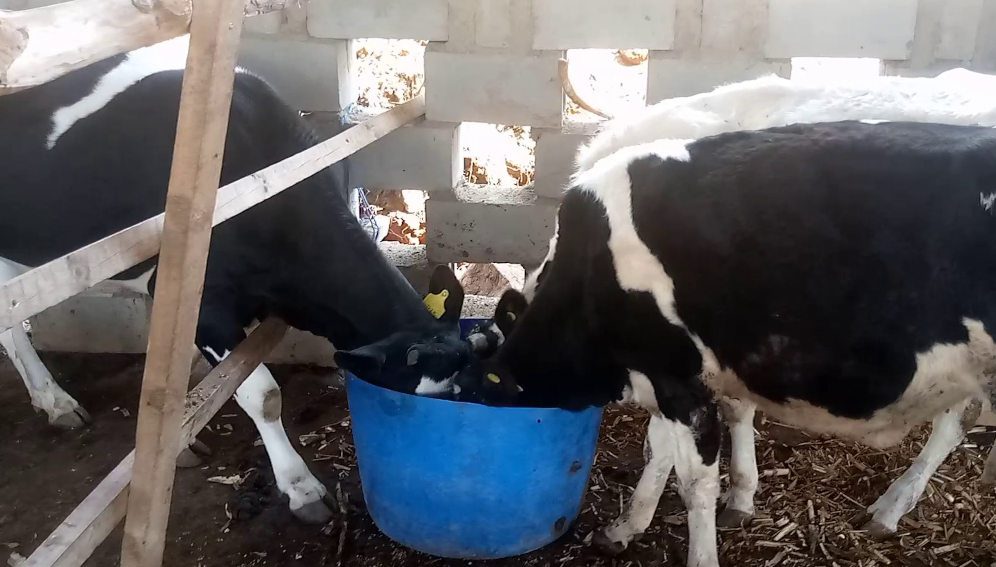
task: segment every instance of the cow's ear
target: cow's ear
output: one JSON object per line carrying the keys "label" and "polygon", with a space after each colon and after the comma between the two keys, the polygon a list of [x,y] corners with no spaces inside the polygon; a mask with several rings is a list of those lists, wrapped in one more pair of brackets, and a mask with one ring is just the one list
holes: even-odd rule
{"label": "cow's ear", "polygon": [[381,345],[374,344],[347,351],[338,350],[334,354],[334,361],[338,367],[345,370],[366,381],[378,381],[386,360],[386,352]]}
{"label": "cow's ear", "polygon": [[497,305],[494,316],[494,321],[505,337],[508,337],[523,314],[528,306],[528,302],[526,298],[520,291],[510,288],[503,293]]}
{"label": "cow's ear", "polygon": [[430,280],[428,292],[424,299],[425,306],[439,320],[455,324],[459,322],[464,302],[464,290],[456,276],[447,265],[440,265],[435,268]]}

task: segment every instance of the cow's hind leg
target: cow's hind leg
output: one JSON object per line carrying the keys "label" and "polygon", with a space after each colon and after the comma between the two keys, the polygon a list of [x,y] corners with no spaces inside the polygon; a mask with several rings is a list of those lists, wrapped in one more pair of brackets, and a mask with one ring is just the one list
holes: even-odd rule
{"label": "cow's hind leg", "polygon": [[[60,387],[39,357],[22,325],[18,324],[4,332],[0,332],[0,344],[15,367],[27,389],[33,406],[47,414],[50,423],[58,427],[71,429],[80,427],[90,421],[90,416],[73,398]],[[25,272],[28,268],[0,258],[0,283],[5,282]]]}
{"label": "cow's hind leg", "polygon": [[724,508],[717,521],[720,527],[738,527],[749,521],[754,516],[754,498],[758,485],[758,475],[755,450],[754,423],[756,407],[753,403],[739,399],[723,398],[721,406],[731,437],[730,484]]}
{"label": "cow's hind leg", "polygon": [[[272,375],[265,365],[260,365],[237,390],[235,396],[236,401],[252,420],[257,428],[269,457],[278,489],[288,497],[291,512],[302,521],[310,523],[325,523],[333,516],[325,502],[328,493],[326,488],[313,474],[290,442],[281,420],[282,404],[280,389]],[[202,313],[197,339],[199,347],[209,362],[216,365],[227,356],[244,337],[244,332],[237,326],[223,328],[204,320],[211,315]]]}
{"label": "cow's hind leg", "polygon": [[981,410],[981,403],[974,399],[968,399],[947,410],[934,419],[932,431],[926,443],[916,459],[903,475],[891,484],[887,491],[868,508],[868,512],[872,514],[872,518],[864,527],[872,536],[883,537],[896,533],[901,517],[912,510],[922,494],[929,480],[939,466],[962,441],[969,428],[975,423]]}

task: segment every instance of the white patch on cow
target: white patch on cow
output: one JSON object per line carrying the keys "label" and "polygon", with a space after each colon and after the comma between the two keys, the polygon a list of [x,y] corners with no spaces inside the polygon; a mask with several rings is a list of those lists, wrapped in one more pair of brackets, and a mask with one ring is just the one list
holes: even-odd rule
{"label": "white patch on cow", "polygon": [[622,401],[624,403],[633,404],[642,407],[655,414],[659,414],[660,412],[654,388],[648,377],[644,374],[638,371],[630,370],[628,373],[628,384],[623,388]]}
{"label": "white patch on cow", "polygon": [[868,419],[851,419],[833,415],[824,409],[799,400],[791,399],[784,403],[776,403],[751,393],[743,382],[731,371],[724,369],[714,375],[704,375],[705,382],[717,395],[747,400],[755,403],[765,413],[780,421],[802,427],[811,432],[827,434],[855,440],[875,448],[884,448],[896,445],[914,428],[967,399],[981,399],[985,398],[986,376],[996,365],[996,345],[980,321],[965,318],[963,322],[970,337],[964,344],[937,344],[916,356],[917,367],[914,375],[906,390],[896,402],[877,411]]}
{"label": "white patch on cow", "polygon": [[545,269],[548,269],[554,258],[557,240],[559,235],[559,218],[555,220],[555,228],[554,233],[549,242],[547,254],[541,263],[539,268],[529,274],[524,283],[523,290],[523,294],[529,303],[534,299],[538,285],[538,279]]}
{"label": "white patch on cow", "polygon": [[52,117],[52,128],[47,139],[47,149],[52,149],[63,134],[79,121],[95,113],[112,101],[118,95],[144,78],[156,73],[184,69],[189,43],[189,36],[182,36],[164,42],[136,50],[130,53],[115,67],[99,79],[92,92],[72,104],[56,110]]}
{"label": "white patch on cow", "polygon": [[[300,510],[306,506],[325,506],[321,502],[327,492],[323,484],[315,478],[291,443],[283,426],[280,416],[267,415],[267,398],[274,395],[274,390],[279,397],[279,387],[266,365],[261,365],[256,368],[236,391],[235,398],[240,406],[253,421],[259,433],[271,462],[276,483],[281,492],[288,495],[291,512]],[[215,357],[216,352],[207,347],[201,347]],[[227,350],[221,359],[226,357],[231,353]]]}
{"label": "white patch on cow", "polygon": [[996,77],[959,69],[946,72],[935,78],[878,77],[846,82],[811,80],[804,81],[784,79],[773,75],[718,87],[712,91],[687,97],[667,99],[633,115],[611,121],[585,146],[579,149],[576,160],[579,171],[587,170],[600,160],[623,148],[667,138],[699,138],[732,131],[761,129],[793,124],[868,119],[973,125],[996,126]]}
{"label": "white patch on cow", "polygon": [[[654,298],[661,313],[673,324],[683,326],[674,308],[674,285],[661,263],[638,236],[633,220],[631,187],[628,166],[634,160],[649,156],[656,156],[666,160],[681,161],[690,161],[686,140],[660,140],[649,144],[624,149],[596,163],[590,170],[579,173],[574,182],[579,188],[592,194],[601,202],[607,213],[610,234],[608,244],[619,286],[626,291],[650,292]],[[665,186],[668,180],[661,180]]]}
{"label": "white patch on cow", "polygon": [[441,381],[428,376],[422,376],[420,381],[415,390],[415,394],[425,396],[431,396],[451,392],[453,389],[453,382],[457,374],[456,373],[452,376]]}
{"label": "white patch on cow", "polygon": [[[83,425],[86,413],[74,398],[64,391],[54,379],[51,373],[40,359],[21,323],[0,333],[0,344],[20,376],[28,392],[32,405],[47,415],[50,423],[66,427],[77,427]],[[7,259],[0,257],[0,284],[8,281],[28,271],[29,267]]]}
{"label": "white patch on cow", "polygon": [[984,210],[988,212],[992,212],[996,203],[996,191],[987,195],[980,193],[980,204]]}
{"label": "white patch on cow", "polygon": [[205,346],[201,349],[214,359],[215,364],[219,363],[230,355],[230,350],[225,350],[223,354],[219,355],[216,350],[209,346]]}
{"label": "white patch on cow", "polygon": [[861,119],[859,123],[871,125],[876,125],[884,123],[889,123],[890,121],[889,120],[873,119]]}

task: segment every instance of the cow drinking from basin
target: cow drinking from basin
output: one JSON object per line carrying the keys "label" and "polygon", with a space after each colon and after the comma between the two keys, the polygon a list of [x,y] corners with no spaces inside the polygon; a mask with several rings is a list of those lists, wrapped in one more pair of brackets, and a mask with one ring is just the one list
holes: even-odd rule
{"label": "cow drinking from basin", "polygon": [[871,528],[889,531],[915,503],[936,467],[959,442],[978,411],[980,399],[993,398],[996,387],[996,293],[996,215],[987,198],[996,190],[996,133],[991,129],[930,124],[841,122],[732,133],[694,141],[665,140],[621,150],[580,173],[560,206],[555,247],[530,305],[496,356],[461,373],[457,385],[490,402],[574,408],[629,400],[653,412],[648,441],[650,459],[625,513],[600,535],[602,545],[619,551],[648,527],[672,466],[689,513],[689,565],[717,566],[715,528],[720,430],[717,396],[758,404],[767,414],[810,430],[850,437],[878,447],[895,444],[920,422],[934,420],[934,432],[918,459],[872,507]]}
{"label": "cow drinking from basin", "polygon": [[[443,268],[434,274],[433,288],[450,296],[448,310],[440,321],[425,309],[422,300],[398,270],[389,264],[349,210],[346,197],[348,170],[342,161],[216,227],[211,240],[195,343],[210,363],[217,364],[245,338],[245,327],[268,316],[280,317],[293,326],[329,339],[340,351],[339,360],[348,368],[357,360],[385,386],[404,391],[435,390],[448,382],[470,355],[470,346],[460,339],[457,324],[463,293],[454,275]],[[0,97],[0,172],[0,282],[164,211],[186,49],[185,37],[101,61],[40,86]],[[299,116],[261,79],[241,69],[236,73],[221,182],[230,183],[304,150],[319,141]],[[331,515],[323,500],[327,492],[296,451],[282,426],[280,389],[265,365],[257,368],[238,389],[234,397],[255,423],[269,456],[279,490],[288,497],[291,511],[303,520],[323,522]],[[41,361],[21,325],[0,333],[0,343],[23,379],[33,403],[55,426],[80,427],[89,415],[64,391]],[[118,276],[125,286],[142,294],[154,289],[155,259]]]}

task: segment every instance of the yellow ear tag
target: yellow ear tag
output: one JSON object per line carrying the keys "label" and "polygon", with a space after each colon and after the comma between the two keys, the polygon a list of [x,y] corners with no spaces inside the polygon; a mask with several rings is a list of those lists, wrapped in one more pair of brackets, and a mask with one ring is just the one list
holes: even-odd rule
{"label": "yellow ear tag", "polygon": [[425,296],[423,303],[433,316],[438,319],[444,315],[445,311],[445,302],[449,295],[449,291],[444,289],[440,293],[436,294],[430,293]]}
{"label": "yellow ear tag", "polygon": [[510,320],[514,322],[517,318],[516,314],[513,312],[507,312],[507,315]]}
{"label": "yellow ear tag", "polygon": [[488,373],[486,377],[487,377],[487,379],[493,383],[498,384],[502,381],[501,380],[499,376],[493,373]]}

